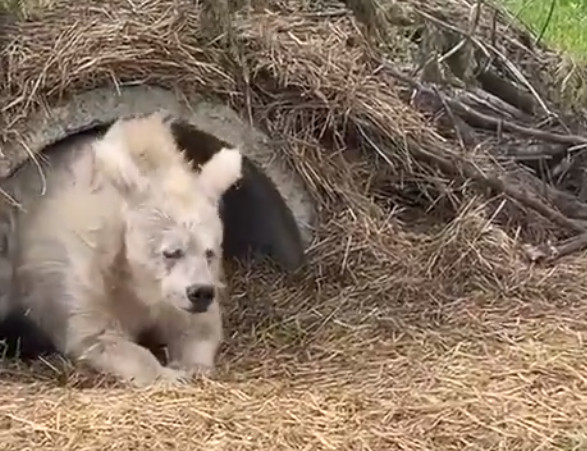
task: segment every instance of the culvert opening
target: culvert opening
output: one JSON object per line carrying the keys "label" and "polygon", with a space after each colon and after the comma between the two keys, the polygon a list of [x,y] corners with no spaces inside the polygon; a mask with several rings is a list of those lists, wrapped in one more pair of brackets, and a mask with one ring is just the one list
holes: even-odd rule
{"label": "culvert opening", "polygon": [[[293,213],[279,192],[275,184],[262,168],[249,157],[245,155],[243,165],[243,176],[239,183],[227,191],[222,198],[220,207],[224,228],[224,251],[226,257],[243,261],[258,258],[269,258],[285,271],[294,271],[304,264],[304,245],[300,231]],[[232,144],[202,130],[180,118],[174,118],[171,127],[180,149],[185,149],[188,158],[194,161],[199,167],[224,147],[232,147]],[[72,141],[83,138],[100,138],[113,122],[108,122],[71,134],[41,151],[43,155],[50,157],[62,149],[66,150]],[[18,177],[18,169],[12,176]]]}
{"label": "culvert opening", "polygon": [[[224,254],[226,258],[247,261],[267,258],[275,263],[284,271],[294,271],[304,264],[304,249],[308,244],[308,229],[300,230],[300,216],[304,220],[308,215],[306,211],[300,211],[299,203],[288,201],[280,192],[279,181],[287,180],[288,174],[278,174],[278,183],[266,172],[264,167],[249,155],[238,139],[226,140],[218,136],[222,132],[213,133],[194,124],[193,118],[187,118],[174,111],[172,115],[172,130],[178,144],[196,164],[202,164],[222,148],[238,146],[244,151],[243,178],[223,196],[221,203],[221,215],[224,226]],[[0,322],[0,340],[5,343],[0,352],[6,357],[16,357],[30,359],[43,355],[56,353],[46,336],[19,311],[15,309]],[[77,139],[99,138],[118,117],[146,114],[155,111],[155,108],[142,108],[113,115],[107,121],[103,118],[91,118],[84,124],[69,128],[63,126],[64,136],[53,137],[40,149],[34,149],[46,162],[59,164],[59,157],[54,158],[61,150],[70,148]],[[10,178],[18,181],[20,171],[28,165],[30,170],[31,161],[25,160],[12,171]],[[143,342],[150,348],[149,336],[145,335]],[[43,170],[51,170],[45,164]],[[286,190],[292,190],[292,186],[286,186]],[[302,204],[305,209],[309,204]]]}

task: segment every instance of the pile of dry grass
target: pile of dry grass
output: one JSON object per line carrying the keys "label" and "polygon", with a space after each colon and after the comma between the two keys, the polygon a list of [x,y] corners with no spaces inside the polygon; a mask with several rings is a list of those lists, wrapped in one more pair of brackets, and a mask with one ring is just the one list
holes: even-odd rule
{"label": "pile of dry grass", "polygon": [[[496,134],[482,128],[468,145],[418,101],[411,102],[398,73],[433,55],[436,44],[453,37],[471,15],[473,26],[458,55],[465,63],[484,57],[483,48],[470,41],[489,42],[505,57],[500,66],[509,65],[518,51],[525,61],[518,78],[545,87],[555,76],[539,66],[555,57],[543,49],[523,50],[527,37],[484,5],[477,21],[473,2],[445,1],[443,6],[425,1],[369,2],[269,0],[248,7],[244,3],[149,0],[93,2],[53,1],[19,19],[6,18],[0,39],[0,117],[2,138],[15,141],[26,129],[28,116],[46,103],[102,84],[141,81],[223,97],[278,142],[321,208],[321,219],[308,268],[294,275],[234,267],[232,303],[226,306],[229,338],[219,360],[221,373],[213,380],[183,390],[135,392],[64,370],[50,362],[31,369],[16,365],[3,369],[0,396],[0,443],[3,449],[369,449],[584,449],[587,445],[587,369],[583,353],[587,330],[587,260],[582,253],[569,256],[550,267],[532,265],[521,251],[516,231],[533,240],[569,235],[560,225],[583,227],[577,218],[567,217],[546,201],[529,204],[516,184],[506,195],[495,190],[517,177],[521,167],[492,183],[493,198],[480,188],[499,175]],[[461,82],[441,64],[423,65],[434,82],[452,80],[435,99],[451,100]],[[561,107],[553,88],[536,88],[548,109]],[[540,117],[540,101],[530,93],[533,106],[531,117]]]}

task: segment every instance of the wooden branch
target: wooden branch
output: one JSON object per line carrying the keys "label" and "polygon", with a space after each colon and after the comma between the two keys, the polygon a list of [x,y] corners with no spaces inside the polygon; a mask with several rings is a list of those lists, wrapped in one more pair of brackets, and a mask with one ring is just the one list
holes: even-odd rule
{"label": "wooden branch", "polygon": [[579,201],[583,202],[587,202],[587,171],[584,167],[582,170],[581,179],[581,188],[579,193],[578,196]]}
{"label": "wooden branch", "polygon": [[512,160],[517,161],[542,160],[546,161],[550,160],[559,155],[563,155],[570,150],[568,146],[561,144],[542,144],[522,146],[512,149],[508,149],[505,155]]}
{"label": "wooden branch", "polygon": [[457,120],[450,107],[437,89],[434,89],[434,92],[443,104],[444,110],[452,123],[453,129],[455,130],[461,149],[466,149],[466,145],[462,134],[461,133],[459,125],[457,122]]}
{"label": "wooden branch", "polygon": [[[444,100],[451,108],[455,112],[471,125],[494,131],[504,131],[517,133],[524,136],[555,143],[566,144],[570,146],[577,145],[587,145],[587,137],[576,135],[565,135],[523,126],[479,112],[463,103],[442,94],[439,94],[444,96]],[[434,94],[434,90],[426,86],[422,83],[399,72],[390,64],[385,62],[382,67],[392,76],[396,79],[408,85],[414,89]],[[559,150],[553,147],[553,153]],[[552,156],[560,154],[555,153]]]}
{"label": "wooden branch", "polygon": [[423,149],[417,145],[411,145],[409,148],[410,152],[417,158],[439,168],[447,174],[459,177],[463,177],[485,185],[489,187],[495,191],[503,193],[543,216],[561,227],[580,233],[586,232],[586,227],[580,222],[572,219],[568,217],[537,199],[527,194],[518,188],[495,176],[487,175],[482,172],[473,164],[464,160],[460,160],[458,164],[454,162],[439,156],[441,152],[428,151]]}
{"label": "wooden branch", "polygon": [[567,217],[573,220],[580,221],[587,221],[587,204],[582,201],[576,196],[568,192],[560,190],[553,186],[541,180],[534,175],[528,172],[518,174],[509,174],[506,179],[508,184],[518,184],[526,186],[536,192],[546,201],[556,206],[559,211]]}
{"label": "wooden branch", "polygon": [[[548,116],[553,116],[553,112],[548,107],[534,87],[517,67],[509,60],[507,56],[494,46],[488,43],[483,43],[473,35],[469,37],[470,42],[474,44],[476,48],[484,54],[487,59],[498,59],[511,74],[515,78],[528,89],[536,101]],[[463,30],[421,10],[416,9],[415,13],[423,17],[432,23],[449,31],[462,35],[467,35]]]}
{"label": "wooden branch", "polygon": [[486,129],[496,131],[500,128],[504,131],[516,133],[528,137],[538,139],[545,141],[566,144],[570,146],[583,144],[587,144],[587,137],[576,135],[565,135],[523,126],[519,125],[507,120],[497,118],[481,113],[470,107],[462,103],[448,98],[447,103],[469,123]]}
{"label": "wooden branch", "polygon": [[516,107],[496,96],[482,89],[473,87],[470,91],[459,90],[455,99],[476,109],[483,108],[488,109],[494,113],[501,115],[506,115],[513,119],[514,119],[524,122],[529,122],[531,117]]}
{"label": "wooden branch", "polygon": [[555,244],[547,243],[539,246],[529,245],[528,244],[523,246],[525,253],[532,262],[552,262],[555,260],[571,254],[577,252],[581,251],[587,248],[587,231],[578,235]]}
{"label": "wooden branch", "polygon": [[534,114],[535,106],[534,98],[529,94],[523,91],[510,82],[502,78],[489,69],[481,70],[477,77],[477,79],[480,83],[483,89],[489,93],[501,99],[509,104],[530,115]]}
{"label": "wooden branch", "polygon": [[414,95],[411,96],[409,102],[415,109],[421,112],[438,118],[437,126],[442,135],[445,128],[455,132],[460,145],[464,149],[474,147],[478,142],[473,128],[461,118],[453,114],[450,108],[437,93],[418,91],[414,91]]}
{"label": "wooden branch", "polygon": [[[409,150],[415,157],[437,167],[447,174],[459,177],[463,176],[476,182],[484,184],[494,190],[505,194],[538,213],[561,227],[582,233],[586,230],[584,224],[568,217],[559,211],[551,207],[540,200],[524,192],[501,178],[481,172],[475,165],[462,159],[456,163],[440,156],[442,152],[427,151],[416,145],[410,145]],[[382,67],[396,79],[419,91],[432,95],[437,94],[431,89],[426,87],[421,83],[401,73],[386,62]],[[448,105],[462,111],[463,105],[449,98],[445,98]],[[515,127],[530,133],[546,134],[550,137],[555,135],[515,125]],[[490,121],[495,124],[496,128],[505,123],[489,116]],[[465,107],[476,117],[486,117],[470,108]],[[578,137],[586,142],[587,138]]]}

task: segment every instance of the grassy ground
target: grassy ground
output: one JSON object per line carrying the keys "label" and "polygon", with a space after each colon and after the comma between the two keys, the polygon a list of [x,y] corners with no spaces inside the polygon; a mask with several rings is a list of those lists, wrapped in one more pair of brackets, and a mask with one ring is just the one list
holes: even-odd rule
{"label": "grassy ground", "polygon": [[583,0],[556,0],[552,10],[552,0],[504,0],[505,4],[509,7],[512,13],[516,15],[535,32],[539,35],[544,30],[543,36],[548,43],[581,58],[587,58],[587,34],[585,30],[587,26],[587,3]]}

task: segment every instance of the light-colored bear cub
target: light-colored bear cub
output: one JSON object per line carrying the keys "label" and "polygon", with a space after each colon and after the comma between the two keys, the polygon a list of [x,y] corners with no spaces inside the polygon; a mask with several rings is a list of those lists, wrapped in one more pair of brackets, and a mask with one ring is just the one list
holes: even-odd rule
{"label": "light-colored bear cub", "polygon": [[[147,385],[159,381],[184,382],[196,372],[212,370],[217,349],[222,340],[222,323],[218,297],[223,290],[222,257],[223,229],[218,209],[221,196],[241,177],[242,155],[238,149],[221,149],[195,173],[177,146],[163,114],[156,113],[143,117],[118,120],[101,139],[80,139],[75,149],[67,149],[47,175],[47,187],[45,196],[22,196],[26,211],[18,214],[14,228],[14,291],[12,300],[27,309],[32,319],[51,336],[60,351],[77,361],[136,385]],[[149,350],[137,344],[137,339],[144,330],[153,330],[168,347],[169,365],[163,367]]]}

